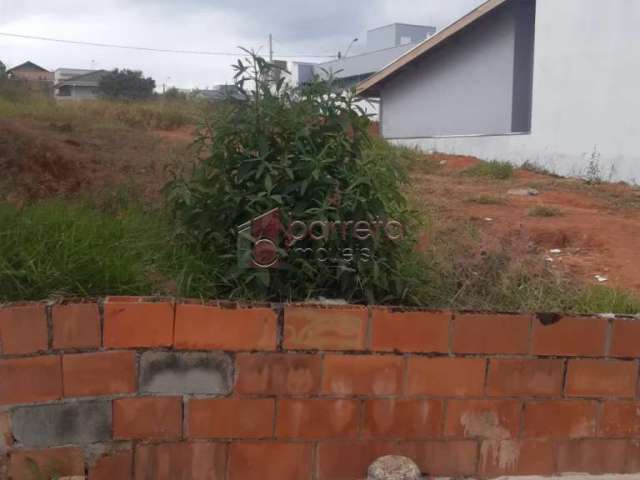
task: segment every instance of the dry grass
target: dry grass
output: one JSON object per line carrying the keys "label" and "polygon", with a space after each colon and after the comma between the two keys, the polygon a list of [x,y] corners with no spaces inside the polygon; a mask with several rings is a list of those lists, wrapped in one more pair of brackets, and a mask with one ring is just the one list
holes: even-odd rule
{"label": "dry grass", "polygon": [[544,218],[557,217],[563,215],[562,211],[558,208],[550,206],[544,205],[537,205],[529,209],[528,215],[531,217],[537,217]]}
{"label": "dry grass", "polygon": [[473,196],[466,199],[467,202],[482,205],[505,205],[508,203],[505,198],[497,196],[491,195],[479,195],[477,196]]}

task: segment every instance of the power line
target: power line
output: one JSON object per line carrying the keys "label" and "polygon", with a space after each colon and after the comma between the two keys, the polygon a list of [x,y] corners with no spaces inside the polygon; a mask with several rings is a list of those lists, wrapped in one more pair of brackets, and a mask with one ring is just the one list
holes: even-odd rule
{"label": "power line", "polygon": [[[186,54],[193,55],[222,56],[230,56],[237,57],[241,55],[240,53],[189,50],[173,49],[166,49],[126,45],[70,40],[38,36],[26,35],[4,32],[0,32],[0,36],[60,43],[107,48],[113,48],[161,53]],[[277,57],[286,58],[329,58],[334,57],[331,55],[309,55],[303,54],[299,55],[291,54],[284,54]]]}

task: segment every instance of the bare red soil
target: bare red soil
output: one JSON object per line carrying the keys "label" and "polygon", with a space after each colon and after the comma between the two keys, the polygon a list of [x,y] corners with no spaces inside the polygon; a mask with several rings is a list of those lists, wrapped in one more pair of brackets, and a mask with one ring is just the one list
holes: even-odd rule
{"label": "bare red soil", "polygon": [[188,145],[192,138],[190,133],[177,131],[159,135],[143,131],[126,128],[82,126],[63,123],[36,122],[22,119],[0,119],[0,166],[3,176],[0,180],[0,200],[6,200],[16,203],[43,198],[60,197],[64,198],[85,194],[92,196],[104,194],[108,195],[119,189],[135,191],[138,196],[149,201],[157,201],[162,187],[168,178],[167,167],[174,162],[184,162]]}
{"label": "bare red soil", "polygon": [[[508,180],[491,180],[480,177],[460,175],[461,171],[474,165],[479,161],[471,157],[436,155],[431,158],[437,162],[447,162],[432,174],[413,175],[414,193],[419,202],[426,207],[435,205],[438,211],[438,218],[472,221],[481,233],[482,243],[488,248],[506,239],[515,239],[529,251],[543,255],[552,268],[569,272],[590,283],[600,283],[640,292],[640,188],[622,184],[605,184],[589,185],[578,179],[564,179],[517,169],[513,178]],[[530,210],[539,205],[555,209],[560,215],[548,217],[530,216]],[[529,187],[537,189],[540,195],[520,197],[506,194],[511,189]],[[482,204],[477,200],[488,198],[500,203]]]}

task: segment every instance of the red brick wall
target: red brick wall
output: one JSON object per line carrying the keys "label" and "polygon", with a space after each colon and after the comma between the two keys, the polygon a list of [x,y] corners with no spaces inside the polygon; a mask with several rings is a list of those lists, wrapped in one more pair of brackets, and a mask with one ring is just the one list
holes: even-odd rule
{"label": "red brick wall", "polygon": [[640,472],[640,399],[639,386],[640,320],[625,318],[566,317],[546,326],[533,315],[472,314],[356,307],[206,305],[114,297],[94,303],[58,305],[33,304],[0,308],[0,479],[32,479],[27,460],[31,457],[43,470],[65,475],[87,475],[90,480],[257,479],[333,480],[364,478],[367,466],[378,456],[394,453],[410,456],[427,475],[494,477],[507,474],[548,474],[564,472],[615,473]]}

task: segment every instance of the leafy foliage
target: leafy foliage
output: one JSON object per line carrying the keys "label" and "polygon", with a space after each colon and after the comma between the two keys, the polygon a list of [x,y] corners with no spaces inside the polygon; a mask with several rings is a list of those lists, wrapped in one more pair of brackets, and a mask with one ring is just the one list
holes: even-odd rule
{"label": "leafy foliage", "polygon": [[[370,149],[369,119],[356,104],[351,93],[335,90],[331,81],[316,81],[299,88],[291,88],[276,74],[278,67],[247,51],[248,57],[234,65],[236,93],[214,117],[207,120],[200,131],[198,140],[205,152],[203,160],[189,176],[178,176],[168,186],[169,197],[183,233],[194,246],[215,262],[223,262],[218,288],[233,297],[287,300],[321,296],[343,298],[353,302],[403,300],[411,296],[411,278],[404,278],[398,270],[414,253],[414,240],[410,233],[415,221],[399,188],[405,179],[402,168],[378,150]],[[334,235],[322,242],[306,239],[296,243],[296,247],[315,252],[324,247],[332,260],[326,262],[283,248],[279,256],[287,263],[279,269],[246,269],[238,265],[236,249],[238,235],[236,227],[274,208],[279,208],[285,225],[294,220],[306,222],[385,221],[393,219],[404,224],[406,234],[402,241],[393,242],[383,234],[362,241],[348,236]],[[357,253],[368,247],[374,256],[373,261]],[[344,251],[354,252],[352,261],[344,260]]]}
{"label": "leafy foliage", "polygon": [[0,62],[0,79],[2,79],[6,78],[7,74],[6,73],[6,66],[1,60]]}
{"label": "leafy foliage", "polygon": [[148,98],[152,96],[156,85],[154,80],[150,77],[143,77],[143,72],[125,69],[115,69],[109,72],[100,80],[99,87],[100,92],[106,97],[118,99],[127,99],[132,100]]}

